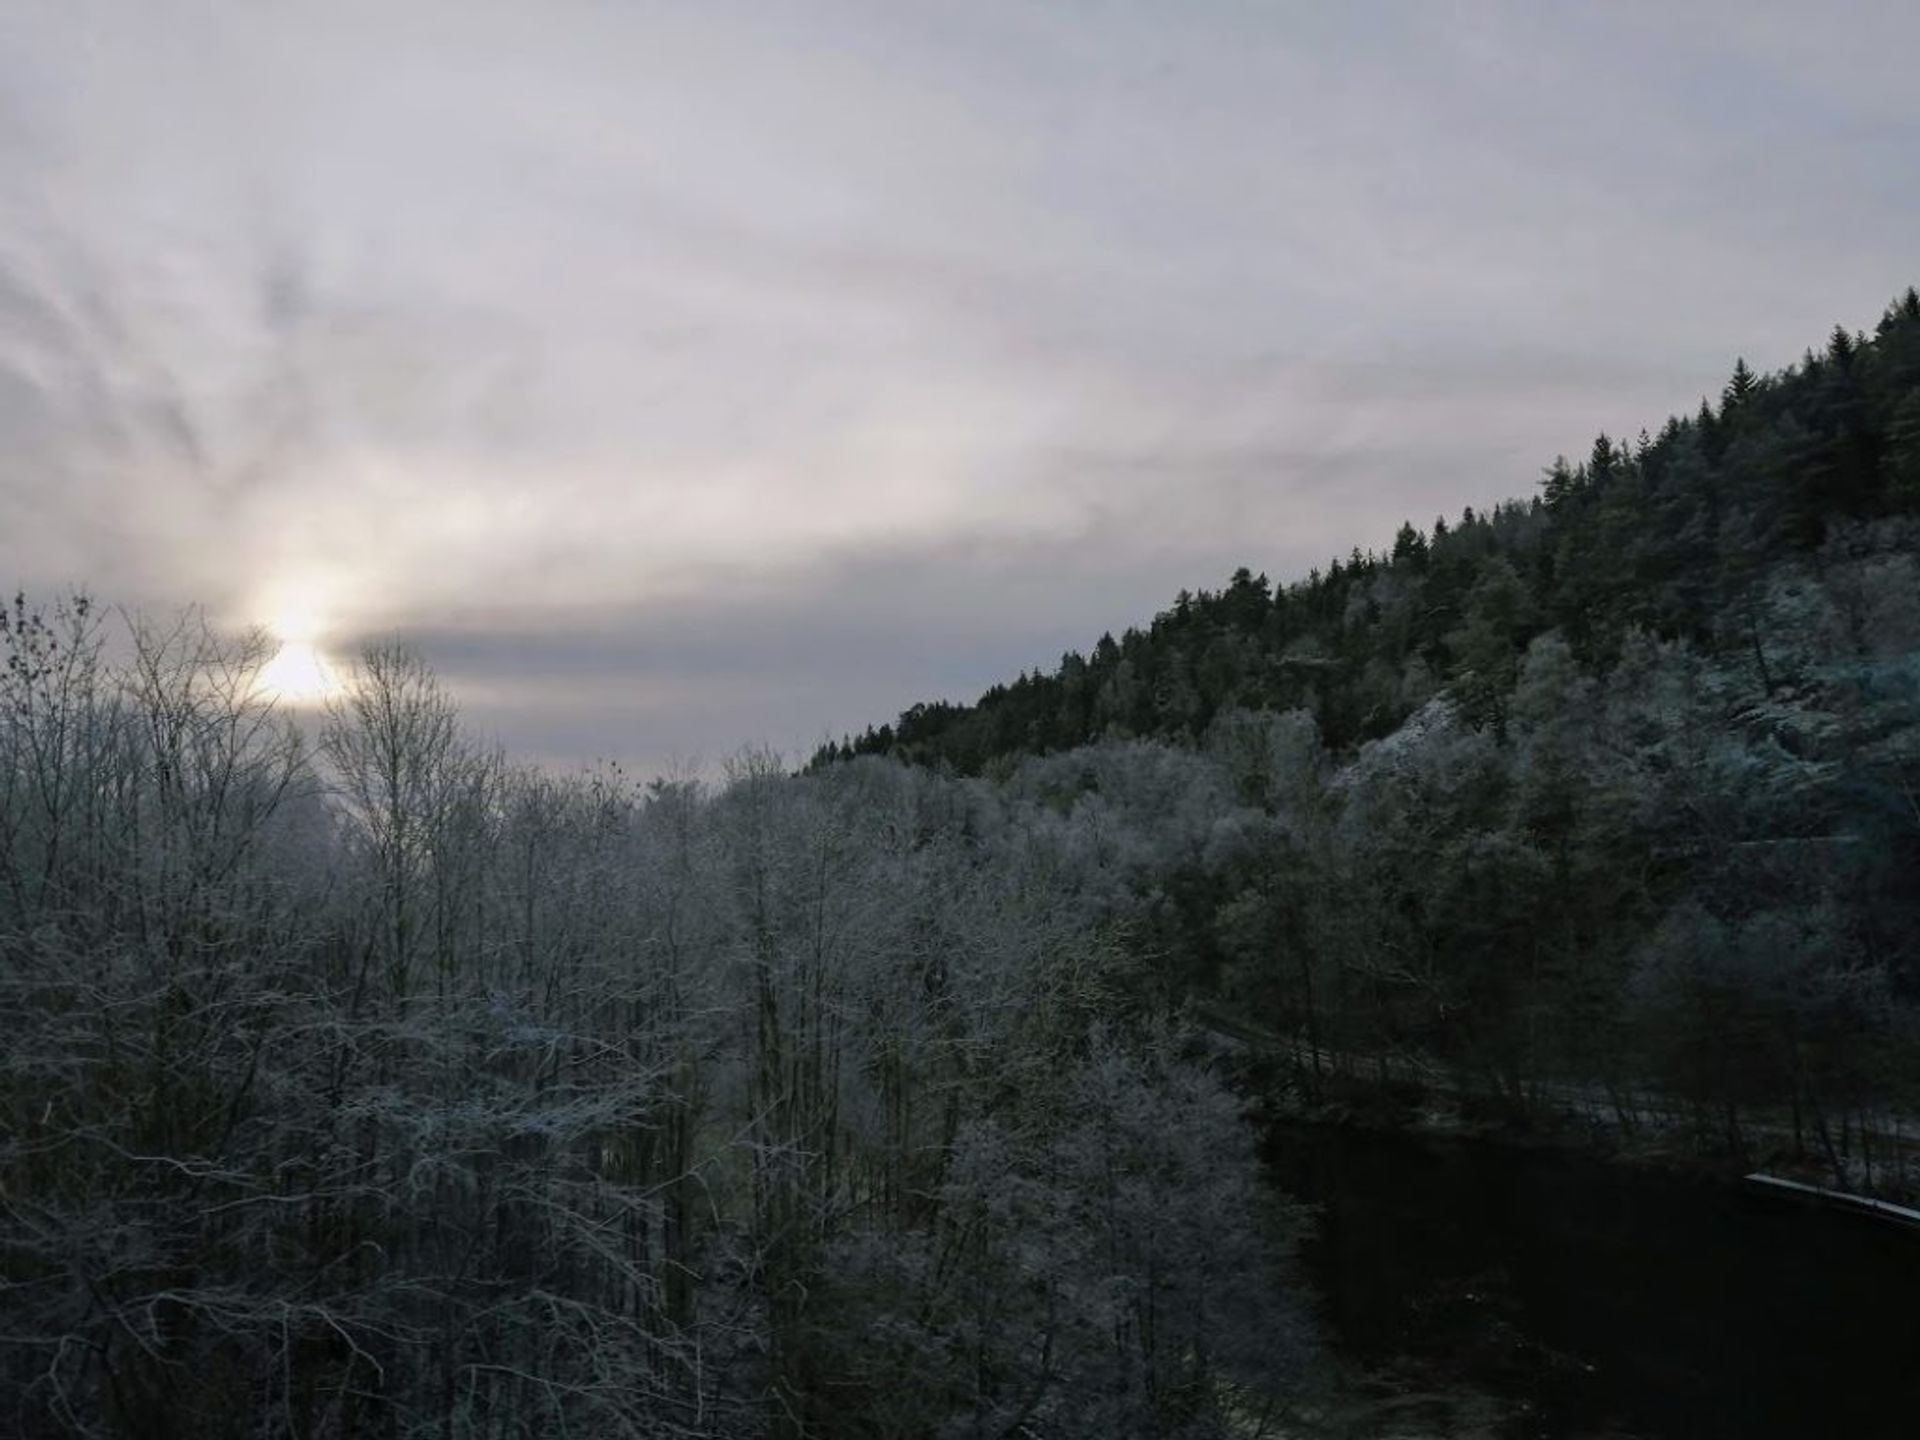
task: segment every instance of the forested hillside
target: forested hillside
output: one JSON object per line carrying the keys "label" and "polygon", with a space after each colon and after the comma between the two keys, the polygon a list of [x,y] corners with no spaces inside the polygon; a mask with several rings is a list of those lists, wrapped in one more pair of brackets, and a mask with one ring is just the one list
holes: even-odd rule
{"label": "forested hillside", "polygon": [[1747,647],[1766,690],[1792,682],[1771,667],[1763,615],[1768,579],[1778,566],[1801,560],[1816,567],[1866,546],[1903,547],[1866,522],[1920,513],[1920,295],[1910,289],[1884,313],[1871,338],[1836,327],[1822,351],[1779,373],[1761,377],[1739,361],[1718,401],[1631,440],[1600,435],[1582,464],[1555,461],[1536,496],[1400,530],[1385,553],[1358,550],[1300,581],[1276,586],[1243,568],[1219,591],[1184,592],[1146,628],[1102,637],[1088,654],[1067,653],[1054,673],[1026,675],[988,690],[975,705],[917,704],[891,724],[822,750],[815,763],[872,752],[977,773],[997,761],[1117,736],[1196,741],[1223,710],[1309,710],[1326,744],[1339,753],[1391,732],[1436,693],[1453,695],[1470,721],[1501,727],[1521,660],[1533,637],[1555,630],[1585,673],[1605,673],[1634,636],[1682,641],[1705,650]]}
{"label": "forested hillside", "polygon": [[1214,837],[1140,862],[1135,950],[1168,991],[1297,1045],[1300,1083],[1317,1092],[1342,1074],[1462,1089],[1512,1116],[1543,1116],[1575,1104],[1618,1134],[1673,1133],[1740,1159],[1780,1144],[1837,1183],[1905,1186],[1906,1153],[1873,1142],[1916,1097],[1915,999],[1920,999],[1920,295],[1909,289],[1867,337],[1836,328],[1822,352],[1769,377],[1738,364],[1718,401],[1626,444],[1603,435],[1581,465],[1554,464],[1538,497],[1400,532],[1388,554],[1356,554],[1279,588],[1242,569],[1222,591],[1183,595],[1151,624],[962,706],[926,705],[814,761],[874,752],[1043,787],[1097,848],[1135,846],[1156,805],[1212,813]]}

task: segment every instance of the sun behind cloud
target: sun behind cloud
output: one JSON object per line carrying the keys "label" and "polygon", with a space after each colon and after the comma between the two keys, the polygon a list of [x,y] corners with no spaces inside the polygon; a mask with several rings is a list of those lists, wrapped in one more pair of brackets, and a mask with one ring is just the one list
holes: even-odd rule
{"label": "sun behind cloud", "polygon": [[326,659],[313,643],[301,638],[286,638],[272,659],[262,668],[256,682],[259,693],[276,702],[297,705],[318,703],[336,694],[340,688]]}
{"label": "sun behind cloud", "polygon": [[278,646],[254,679],[254,691],[259,697],[288,706],[315,706],[339,694],[344,686],[322,643],[338,611],[331,602],[339,588],[308,567],[279,574],[254,596],[253,614],[272,617],[260,627]]}

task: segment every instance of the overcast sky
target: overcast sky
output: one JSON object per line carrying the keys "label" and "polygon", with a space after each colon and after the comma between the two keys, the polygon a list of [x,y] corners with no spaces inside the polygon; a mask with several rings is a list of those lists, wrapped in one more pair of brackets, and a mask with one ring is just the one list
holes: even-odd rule
{"label": "overcast sky", "polygon": [[620,759],[640,772],[765,741],[795,753],[929,697],[964,698],[1248,566],[1281,579],[1433,515],[1532,491],[1544,463],[1716,393],[1736,354],[1773,370],[1840,321],[1865,328],[1920,271],[1920,6],[1205,3],[585,3],[0,0],[0,582],[44,593],[72,584],[151,610],[197,601],[231,623],[307,623],[336,652],[369,635],[411,639],[460,695],[476,727],[534,760]]}

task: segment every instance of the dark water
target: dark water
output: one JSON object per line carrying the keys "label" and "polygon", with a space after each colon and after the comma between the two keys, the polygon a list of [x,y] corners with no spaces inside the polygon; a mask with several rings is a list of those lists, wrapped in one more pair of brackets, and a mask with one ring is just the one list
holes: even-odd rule
{"label": "dark water", "polygon": [[1302,1123],[1273,1131],[1268,1158],[1282,1187],[1322,1208],[1321,1231],[1302,1256],[1322,1295],[1322,1321],[1338,1352],[1367,1366],[1489,1390],[1514,1401],[1513,1436],[1774,1437],[1920,1437],[1920,1231],[1803,1204],[1738,1183],[1628,1168],[1595,1159],[1477,1140],[1427,1137]]}

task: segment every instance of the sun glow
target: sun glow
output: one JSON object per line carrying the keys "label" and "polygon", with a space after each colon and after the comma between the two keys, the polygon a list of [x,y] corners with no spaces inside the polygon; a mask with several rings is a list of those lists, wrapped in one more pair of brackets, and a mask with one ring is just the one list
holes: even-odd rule
{"label": "sun glow", "polygon": [[262,630],[278,646],[255,677],[254,693],[264,699],[290,706],[314,706],[339,694],[342,687],[321,643],[331,627],[334,607],[328,603],[335,589],[310,574],[282,575],[255,596],[254,614],[269,617]]}
{"label": "sun glow", "polygon": [[310,704],[324,700],[336,693],[339,687],[322,654],[312,642],[301,638],[288,637],[258,675],[257,688],[261,694],[277,702],[292,704]]}

